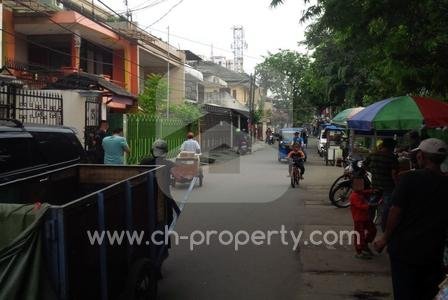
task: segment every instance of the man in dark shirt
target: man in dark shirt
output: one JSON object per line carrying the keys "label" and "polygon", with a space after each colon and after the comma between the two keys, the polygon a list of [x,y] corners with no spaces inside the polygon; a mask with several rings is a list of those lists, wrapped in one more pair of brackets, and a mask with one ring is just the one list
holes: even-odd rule
{"label": "man in dark shirt", "polygon": [[[175,165],[172,161],[165,159],[168,152],[168,145],[164,140],[158,139],[153,143],[151,151],[152,156],[145,158],[141,161],[141,165],[162,165],[166,167],[160,169],[156,171],[156,177],[158,185],[161,190],[165,196],[167,200],[170,207],[177,210],[177,206],[174,201],[170,190],[171,174],[171,170]],[[168,213],[168,225],[170,224],[173,218],[171,210]]]}
{"label": "man in dark shirt", "polygon": [[[172,223],[174,219],[174,212],[178,215],[180,214],[180,210],[176,203],[171,194],[170,187],[171,169],[176,165],[171,161],[166,159],[168,151],[168,145],[165,140],[158,139],[153,143],[151,151],[152,156],[145,158],[141,161],[141,165],[162,165],[166,167],[156,170],[156,177],[158,186],[161,193],[165,200],[166,206],[166,216],[165,225],[169,227]],[[168,249],[171,245],[170,241],[163,255],[163,259],[166,259],[168,256]],[[159,230],[163,230],[166,228],[159,228]]]}
{"label": "man in dark shirt", "polygon": [[448,182],[448,177],[441,172],[440,166],[448,153],[448,147],[443,141],[433,138],[422,141],[416,151],[417,164],[421,169],[414,171],[410,171],[402,175],[392,196],[392,200],[385,233],[374,245],[376,250],[381,252],[387,243],[390,259],[395,300],[418,300],[433,299],[437,293],[438,285],[443,280],[443,257],[444,245],[448,223],[448,202],[447,198]]}
{"label": "man in dark shirt", "polygon": [[100,121],[100,126],[98,130],[95,134],[93,144],[93,148],[95,163],[98,164],[103,164],[104,162],[104,150],[102,145],[103,139],[107,136],[107,132],[109,128],[109,123],[105,120]]}
{"label": "man in dark shirt", "polygon": [[395,182],[399,167],[398,159],[394,154],[394,150],[396,143],[393,139],[388,138],[383,140],[382,144],[380,145],[379,150],[373,153],[366,159],[365,164],[366,168],[372,173],[372,187],[375,189],[381,190],[383,194],[382,228],[384,230],[390,205],[390,201],[391,195],[395,187]]}

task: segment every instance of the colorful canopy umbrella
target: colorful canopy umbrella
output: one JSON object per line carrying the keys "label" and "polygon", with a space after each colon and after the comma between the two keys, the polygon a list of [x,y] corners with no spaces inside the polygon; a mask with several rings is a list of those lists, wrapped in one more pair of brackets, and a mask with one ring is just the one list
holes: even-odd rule
{"label": "colorful canopy umbrella", "polygon": [[364,109],[364,107],[354,107],[356,108],[352,108],[346,109],[337,114],[331,121],[334,124],[345,126],[347,126],[347,120],[356,114]]}
{"label": "colorful canopy umbrella", "polygon": [[423,125],[429,128],[448,126],[448,104],[441,101],[429,98],[410,96],[403,96],[388,99],[377,102],[367,107],[363,110],[351,117],[348,121],[348,127],[357,130],[365,131],[376,130],[407,130],[418,129]]}

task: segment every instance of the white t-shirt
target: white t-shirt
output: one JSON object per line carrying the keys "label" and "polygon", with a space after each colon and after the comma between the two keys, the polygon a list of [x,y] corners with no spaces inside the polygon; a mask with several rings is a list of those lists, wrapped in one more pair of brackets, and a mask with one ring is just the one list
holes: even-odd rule
{"label": "white t-shirt", "polygon": [[181,145],[181,151],[185,151],[194,152],[198,154],[201,153],[201,149],[199,144],[196,140],[192,139],[190,139],[186,141]]}

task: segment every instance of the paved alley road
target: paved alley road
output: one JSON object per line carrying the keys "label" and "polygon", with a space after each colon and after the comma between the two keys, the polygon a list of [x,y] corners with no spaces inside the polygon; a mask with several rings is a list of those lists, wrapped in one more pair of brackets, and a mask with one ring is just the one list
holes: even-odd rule
{"label": "paved alley road", "polygon": [[[179,245],[173,247],[169,259],[164,263],[163,270],[164,279],[159,283],[159,299],[383,299],[387,299],[390,293],[387,264],[383,256],[374,262],[362,262],[354,261],[351,247],[301,247],[294,251],[292,238],[288,240],[289,245],[283,245],[279,236],[272,236],[271,245],[257,245],[250,243],[235,251],[234,244],[221,245],[215,235],[208,245],[197,246],[191,252],[189,240],[181,240]],[[348,210],[335,209],[328,204],[327,193],[332,180],[342,172],[341,168],[325,167],[313,148],[309,149],[309,160],[304,180],[299,189],[290,189],[287,174],[287,165],[277,162],[276,147],[267,146],[252,154],[241,157],[240,161],[232,161],[220,166],[213,166],[205,171],[204,187],[195,189],[175,229],[179,234],[187,236],[198,230],[204,232],[212,230],[219,232],[227,230],[234,234],[243,229],[250,234],[255,231],[280,231],[282,227],[297,234],[300,230],[304,230],[304,237],[313,229],[350,229],[351,221]],[[180,199],[187,188],[179,185],[174,192],[176,199]],[[346,280],[354,281],[347,286]],[[361,298],[369,295],[376,298]]]}

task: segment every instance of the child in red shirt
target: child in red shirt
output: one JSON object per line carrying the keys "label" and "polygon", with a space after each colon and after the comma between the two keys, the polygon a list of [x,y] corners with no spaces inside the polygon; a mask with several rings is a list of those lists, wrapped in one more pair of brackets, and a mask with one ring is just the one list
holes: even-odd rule
{"label": "child in red shirt", "polygon": [[352,192],[350,196],[351,211],[354,224],[354,230],[358,233],[358,237],[355,237],[356,258],[365,259],[371,259],[373,255],[372,251],[368,248],[368,243],[372,243],[377,233],[377,229],[370,216],[369,209],[369,204],[368,200],[371,194],[371,190],[364,190],[364,179],[360,178],[354,178],[353,183]]}

